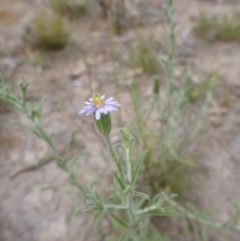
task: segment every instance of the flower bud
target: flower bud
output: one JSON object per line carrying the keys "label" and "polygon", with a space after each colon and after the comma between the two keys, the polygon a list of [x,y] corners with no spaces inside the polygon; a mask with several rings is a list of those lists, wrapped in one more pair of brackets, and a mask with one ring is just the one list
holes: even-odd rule
{"label": "flower bud", "polygon": [[130,134],[128,130],[128,126],[124,127],[126,128],[120,128],[120,131],[123,142],[125,147],[127,148],[131,147],[134,139],[132,135]]}
{"label": "flower bud", "polygon": [[111,118],[109,113],[105,114],[101,113],[100,118],[98,121],[95,116],[96,115],[92,115],[94,116],[94,120],[96,125],[96,127],[99,133],[105,136],[108,136],[110,134],[111,130]]}

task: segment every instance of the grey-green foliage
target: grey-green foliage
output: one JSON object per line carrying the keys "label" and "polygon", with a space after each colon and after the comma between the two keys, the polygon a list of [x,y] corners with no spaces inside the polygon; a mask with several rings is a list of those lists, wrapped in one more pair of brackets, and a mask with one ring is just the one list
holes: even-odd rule
{"label": "grey-green foliage", "polygon": [[[169,203],[171,199],[175,197],[175,195],[168,196],[167,194],[163,193],[158,194],[151,198],[145,193],[136,190],[136,180],[143,164],[144,159],[148,151],[142,151],[134,167],[131,152],[132,154],[133,142],[134,138],[132,137],[127,128],[121,128],[120,131],[122,139],[122,143],[121,146],[123,151],[123,155],[121,158],[116,155],[112,145],[108,136],[104,136],[112,158],[116,165],[117,170],[112,170],[114,181],[114,186],[110,192],[108,197],[104,199],[95,191],[88,195],[88,202],[89,206],[80,212],[89,212],[93,211],[102,212],[107,212],[110,219],[120,226],[122,230],[121,238],[118,240],[140,240],[142,233],[137,226],[141,223],[143,219],[150,215],[153,216],[169,216],[178,215],[178,213]],[[105,200],[111,200],[110,204]],[[147,238],[146,236],[141,238]]]}
{"label": "grey-green foliage", "polygon": [[231,18],[216,16],[209,17],[204,14],[202,14],[199,18],[195,25],[193,29],[194,32],[197,37],[202,38],[208,41],[220,41],[227,42],[234,41],[239,38],[240,38],[240,23],[237,17],[231,17]]}
{"label": "grey-green foliage", "polygon": [[142,68],[144,72],[148,74],[153,75],[159,74],[161,67],[156,55],[150,48],[148,44],[143,41],[143,39],[139,39],[137,45],[132,48],[130,52],[130,63],[133,67],[138,68]]}
{"label": "grey-green foliage", "polygon": [[42,49],[47,50],[58,50],[63,48],[69,43],[71,35],[71,29],[68,23],[63,18],[63,17],[57,14],[51,13],[47,13],[39,12],[34,18],[32,21],[31,27],[31,31],[27,34],[27,37],[26,37],[28,41],[33,47]]}
{"label": "grey-green foliage", "polygon": [[[2,100],[18,109],[21,112],[30,120],[29,126],[18,122],[14,122],[14,124],[17,124],[31,131],[35,135],[39,138],[45,141],[51,149],[54,157],[59,168],[60,168],[68,174],[70,182],[73,186],[77,187],[80,191],[84,191],[86,189],[85,185],[80,184],[77,180],[73,172],[73,166],[74,164],[82,153],[82,151],[78,152],[69,162],[64,155],[60,155],[52,140],[52,137],[44,129],[42,125],[41,120],[42,107],[44,102],[44,98],[37,103],[32,103],[26,102],[26,93],[28,86],[23,80],[19,80],[20,96],[19,97],[13,93],[3,79],[0,74],[0,100]],[[46,160],[43,157],[36,165],[42,164]]]}
{"label": "grey-green foliage", "polygon": [[189,84],[187,88],[186,96],[187,96],[189,102],[191,103],[196,102],[200,98],[205,95],[208,91],[212,89],[216,83],[216,77],[214,73],[210,73],[210,74],[206,76],[206,77],[201,83],[195,84],[190,80]]}
{"label": "grey-green foliage", "polygon": [[[165,55],[156,65],[162,65],[161,75],[154,76],[153,93],[151,103],[147,105],[146,109],[142,111],[141,104],[141,99],[139,96],[137,81],[133,81],[131,91],[132,100],[135,117],[134,121],[138,135],[139,140],[142,148],[149,150],[144,162],[145,177],[151,188],[154,194],[160,190],[168,190],[180,194],[189,188],[190,179],[188,174],[190,169],[195,163],[189,158],[186,158],[187,145],[191,142],[201,128],[202,118],[205,114],[211,98],[212,92],[216,77],[215,75],[209,75],[201,84],[194,84],[189,75],[188,71],[185,70],[177,76],[175,74],[175,60],[178,56],[178,50],[176,46],[175,22],[173,21],[174,9],[172,1],[167,0],[165,7],[165,16],[168,24],[165,27],[167,39],[160,41]],[[199,100],[201,102],[200,111],[196,112],[195,125],[186,124],[189,122],[187,113],[191,108],[191,104]],[[148,65],[152,61],[147,61]]]}

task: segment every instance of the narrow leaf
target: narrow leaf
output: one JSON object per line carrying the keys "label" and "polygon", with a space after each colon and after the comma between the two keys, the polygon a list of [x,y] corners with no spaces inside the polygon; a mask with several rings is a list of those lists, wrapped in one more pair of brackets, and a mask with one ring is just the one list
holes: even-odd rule
{"label": "narrow leaf", "polygon": [[129,228],[121,237],[118,241],[127,241],[129,237],[130,233],[130,232]]}
{"label": "narrow leaf", "polygon": [[123,227],[126,228],[127,228],[127,224],[115,215],[112,211],[108,211],[108,212],[110,215],[110,217]]}
{"label": "narrow leaf", "polygon": [[144,199],[143,197],[142,199],[135,203],[135,209],[137,210],[142,208],[146,201],[145,197]]}
{"label": "narrow leaf", "polygon": [[76,165],[79,158],[83,153],[82,149],[81,151],[78,152],[73,158],[70,164],[69,170],[71,173],[73,169]]}
{"label": "narrow leaf", "polygon": [[143,150],[141,153],[140,157],[137,164],[136,168],[133,174],[132,181],[132,185],[135,186],[136,180],[141,167],[146,155],[148,151],[147,150]]}
{"label": "narrow leaf", "polygon": [[161,194],[155,194],[147,204],[146,208],[147,207],[151,206],[155,203],[156,203],[159,198],[160,198]]}
{"label": "narrow leaf", "polygon": [[115,179],[119,185],[122,189],[125,189],[124,185],[122,181],[114,170],[111,170],[115,178]]}
{"label": "narrow leaf", "polygon": [[67,221],[69,222],[74,215],[75,215],[77,208],[78,205],[76,205],[78,204],[74,205],[70,211],[67,216]]}
{"label": "narrow leaf", "polygon": [[155,210],[157,211],[151,211],[145,214],[148,214],[152,216],[164,216],[164,217],[168,216],[172,217],[170,216],[181,216],[181,213],[176,211],[161,211]]}
{"label": "narrow leaf", "polygon": [[100,196],[99,195],[95,189],[95,193],[94,191],[96,199],[100,201],[100,202],[102,206],[102,200]]}
{"label": "narrow leaf", "polygon": [[10,124],[15,125],[17,125],[29,130],[30,128],[28,126],[21,123],[17,121],[11,121]]}
{"label": "narrow leaf", "polygon": [[58,184],[50,186],[43,187],[42,186],[41,191],[45,191],[53,189],[57,189],[61,187],[69,185],[68,183],[61,183],[63,184]]}
{"label": "narrow leaf", "polygon": [[146,194],[141,192],[136,191],[133,193],[135,197],[136,196],[149,200],[150,200],[150,199],[149,195]]}

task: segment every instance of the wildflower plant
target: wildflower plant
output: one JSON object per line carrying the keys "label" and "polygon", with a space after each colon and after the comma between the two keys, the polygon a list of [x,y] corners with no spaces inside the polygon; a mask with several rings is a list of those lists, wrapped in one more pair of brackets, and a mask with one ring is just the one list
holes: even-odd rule
{"label": "wildflower plant", "polygon": [[[132,152],[134,145],[134,138],[129,132],[128,127],[120,128],[120,133],[122,140],[121,146],[122,150],[121,155],[117,155],[110,139],[111,126],[110,122],[105,121],[105,117],[110,115],[110,109],[104,112],[101,111],[99,119],[96,118],[96,114],[99,109],[108,105],[114,105],[114,108],[121,106],[117,101],[111,104],[111,98],[103,102],[104,97],[99,95],[89,100],[86,104],[85,109],[88,105],[87,111],[95,105],[100,102],[102,107],[95,108],[92,112],[96,126],[102,136],[105,140],[112,160],[114,164],[112,171],[113,184],[107,195],[103,195],[95,190],[91,190],[90,185],[86,183],[80,183],[77,179],[74,173],[74,169],[79,158],[82,154],[82,151],[76,154],[70,161],[63,155],[58,152],[49,134],[44,129],[41,123],[41,111],[44,100],[35,104],[27,103],[26,98],[27,84],[21,80],[19,84],[21,95],[20,97],[16,96],[9,88],[0,75],[0,100],[10,104],[23,113],[30,120],[31,126],[23,126],[28,129],[35,135],[46,142],[52,150],[57,166],[68,175],[69,180],[69,184],[77,189],[82,199],[82,204],[86,198],[87,203],[84,209],[75,205],[70,215],[77,215],[83,213],[90,212],[95,214],[95,221],[100,217],[104,218],[107,214],[108,219],[114,228],[112,240],[126,241],[149,240],[167,240],[153,228],[149,219],[152,216],[179,216],[197,225],[204,228],[205,232],[209,226],[216,229],[229,229],[240,234],[240,230],[237,226],[240,216],[240,208],[235,206],[236,214],[232,219],[224,223],[217,222],[205,215],[203,216],[199,210],[195,209],[185,208],[174,200],[175,194],[167,194],[163,192],[157,193],[152,197],[138,188],[142,185],[137,185],[139,174],[141,172],[144,160],[147,154],[147,150],[142,150],[137,161],[133,160]],[[147,222],[151,226],[142,228]],[[39,165],[44,162],[44,159],[36,164]]]}
{"label": "wildflower plant", "polygon": [[[19,83],[20,97],[12,92],[0,75],[0,100],[12,105],[25,115],[30,121],[30,125],[24,125],[17,123],[31,131],[35,135],[46,142],[51,149],[57,165],[68,176],[69,184],[78,191],[81,205],[75,204],[69,216],[76,216],[83,213],[92,213],[97,221],[105,218],[113,228],[107,240],[131,241],[150,240],[168,240],[168,238],[161,235],[151,223],[151,217],[156,216],[167,217],[171,216],[180,218],[183,222],[192,224],[196,235],[196,240],[207,240],[207,232],[209,228],[220,229],[228,229],[240,234],[240,230],[238,226],[240,219],[240,207],[235,204],[235,216],[225,222],[219,222],[210,217],[194,206],[182,205],[175,199],[177,195],[170,191],[165,192],[157,185],[153,186],[154,192],[144,189],[147,180],[142,179],[141,173],[154,175],[157,173],[159,182],[167,183],[169,176],[176,178],[171,168],[179,163],[189,164],[189,161],[178,153],[177,145],[175,144],[178,132],[178,128],[181,123],[184,108],[191,102],[191,87],[187,73],[183,72],[180,79],[184,86],[179,86],[173,74],[174,70],[175,38],[175,25],[173,21],[174,8],[171,0],[166,0],[165,14],[167,19],[169,33],[169,41],[163,44],[166,50],[166,58],[161,62],[166,76],[166,98],[159,93],[160,78],[155,77],[152,103],[145,114],[140,113],[138,105],[137,88],[135,82],[132,87],[132,97],[137,129],[139,136],[138,145],[134,145],[135,138],[129,131],[128,127],[120,128],[121,141],[120,146],[120,152],[116,152],[110,137],[112,127],[110,114],[121,106],[119,102],[113,101],[113,97],[106,99],[104,95],[93,95],[78,112],[87,116],[93,116],[93,120],[99,133],[105,141],[112,163],[112,187],[103,193],[98,192],[88,183],[81,183],[75,175],[74,170],[82,154],[82,149],[70,160],[64,155],[59,153],[52,140],[52,136],[45,131],[41,122],[41,115],[44,99],[37,103],[33,104],[26,101],[26,94],[28,86],[22,79]],[[157,136],[158,144],[153,149],[147,140],[151,138],[146,131],[146,123],[144,119],[147,114],[148,118],[154,110],[157,110],[157,120],[160,124],[161,129],[154,128],[153,137]],[[211,96],[211,88],[208,87],[201,114],[205,112]],[[197,121],[196,129],[190,134],[195,134],[201,123]],[[44,163],[44,157],[36,165]]]}

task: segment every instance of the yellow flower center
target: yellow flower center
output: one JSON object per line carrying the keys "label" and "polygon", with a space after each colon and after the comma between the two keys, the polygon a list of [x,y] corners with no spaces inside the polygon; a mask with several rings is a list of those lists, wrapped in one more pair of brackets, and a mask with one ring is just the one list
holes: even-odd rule
{"label": "yellow flower center", "polygon": [[98,95],[93,94],[92,100],[93,99],[92,101],[94,105],[98,107],[102,107],[103,105],[103,101],[99,93]]}

